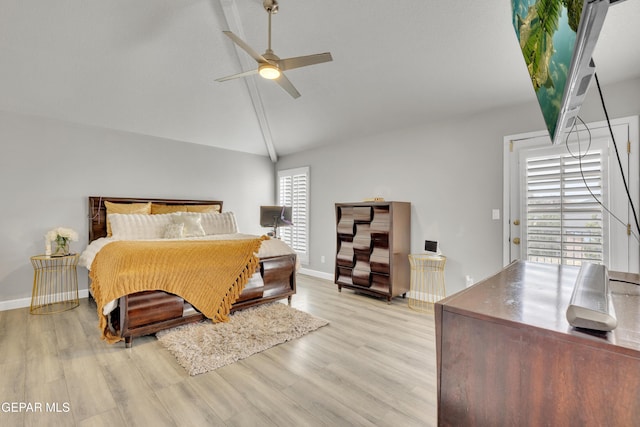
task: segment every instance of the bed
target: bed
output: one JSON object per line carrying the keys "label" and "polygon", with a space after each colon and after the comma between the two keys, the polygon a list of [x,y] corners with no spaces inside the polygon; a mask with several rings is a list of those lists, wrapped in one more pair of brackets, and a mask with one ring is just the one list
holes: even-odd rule
{"label": "bed", "polygon": [[124,341],[127,348],[131,347],[134,337],[152,334],[165,329],[210,318],[214,321],[226,321],[230,312],[286,298],[291,304],[291,298],[296,292],[296,271],[298,266],[295,252],[282,241],[264,236],[255,236],[238,233],[233,212],[222,212],[222,201],[207,200],[157,199],[90,196],[89,201],[89,244],[80,256],[80,264],[89,270],[91,298],[96,302],[102,338],[111,343]]}

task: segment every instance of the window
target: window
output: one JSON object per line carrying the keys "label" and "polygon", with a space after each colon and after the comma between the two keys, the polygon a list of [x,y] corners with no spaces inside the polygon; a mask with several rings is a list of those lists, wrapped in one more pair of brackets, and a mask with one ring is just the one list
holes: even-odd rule
{"label": "window", "polygon": [[524,198],[526,217],[526,258],[531,261],[571,265],[579,265],[584,261],[599,263],[604,263],[604,208],[594,199],[605,200],[602,155],[602,150],[590,150],[588,154],[578,158],[566,153],[561,154],[551,153],[540,156],[524,156],[526,189]]}
{"label": "window", "polygon": [[303,167],[301,168],[278,171],[278,201],[279,205],[292,206],[292,218],[293,226],[287,227],[283,227],[279,229],[280,238],[292,247],[296,252],[301,263],[305,264],[309,263],[308,244],[309,220],[309,167]]}

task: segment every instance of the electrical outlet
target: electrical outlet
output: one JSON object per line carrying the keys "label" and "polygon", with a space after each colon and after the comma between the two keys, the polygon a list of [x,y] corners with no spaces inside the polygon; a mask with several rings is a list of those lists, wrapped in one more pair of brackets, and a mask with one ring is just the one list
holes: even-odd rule
{"label": "electrical outlet", "polygon": [[325,257],[323,254],[320,258],[321,263],[325,263]]}

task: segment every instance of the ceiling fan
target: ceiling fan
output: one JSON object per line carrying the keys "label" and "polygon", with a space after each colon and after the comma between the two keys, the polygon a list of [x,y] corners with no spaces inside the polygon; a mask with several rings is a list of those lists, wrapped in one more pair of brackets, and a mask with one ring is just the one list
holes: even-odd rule
{"label": "ceiling fan", "polygon": [[284,74],[284,71],[320,63],[332,61],[332,57],[329,52],[317,54],[280,59],[271,48],[271,19],[273,14],[277,13],[278,9],[278,4],[276,0],[264,0],[263,5],[268,14],[268,47],[264,54],[260,55],[241,39],[230,31],[224,31],[222,32],[253,58],[258,64],[259,68],[224,77],[215,80],[219,82],[247,76],[258,73],[264,78],[273,80],[294,98],[298,98],[301,95]]}

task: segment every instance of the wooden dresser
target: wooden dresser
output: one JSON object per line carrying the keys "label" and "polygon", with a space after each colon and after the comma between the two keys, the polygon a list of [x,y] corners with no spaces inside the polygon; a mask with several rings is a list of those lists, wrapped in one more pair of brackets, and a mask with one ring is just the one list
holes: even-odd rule
{"label": "wooden dresser", "polygon": [[361,203],[339,203],[335,204],[336,218],[337,249],[335,264],[335,282],[340,290],[344,287],[366,294],[386,298],[389,303],[393,297],[406,294],[409,290],[410,274],[409,255],[410,245],[411,204],[406,202],[365,202]]}
{"label": "wooden dresser", "polygon": [[[435,308],[438,379],[438,426],[498,426],[502,425],[525,426],[640,426],[640,286],[612,281],[610,286],[618,324],[616,329],[608,333],[574,329],[568,323],[565,315],[579,268],[563,266],[516,261],[492,277],[436,303]],[[610,272],[610,277],[638,282],[638,275]]]}

